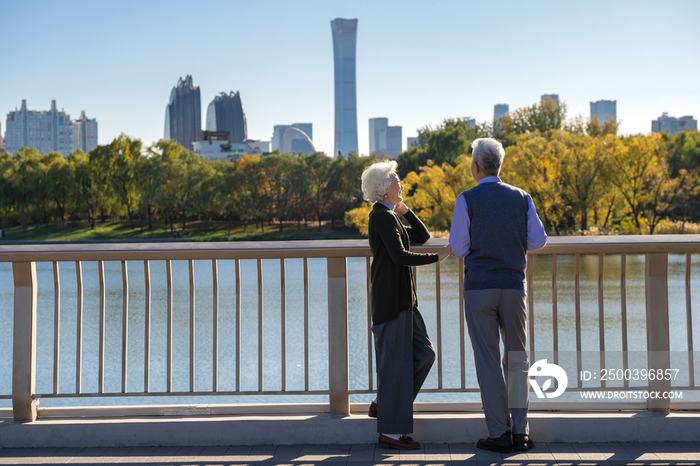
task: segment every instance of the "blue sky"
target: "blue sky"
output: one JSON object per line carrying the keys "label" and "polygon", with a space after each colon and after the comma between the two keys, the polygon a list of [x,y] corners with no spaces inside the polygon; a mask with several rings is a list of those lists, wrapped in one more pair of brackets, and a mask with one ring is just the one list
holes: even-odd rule
{"label": "blue sky", "polygon": [[48,110],[52,99],[75,119],[82,110],[99,122],[99,143],[107,143],[122,132],[142,139],[146,146],[163,136],[164,114],[170,91],[179,78],[191,73],[201,92],[203,118],[209,102],[220,92],[240,91],[251,138],[269,140],[275,124],[312,122],[316,147],[330,154],[333,146],[333,57],[330,21],[336,17],[358,18],[357,71],[359,151],[368,153],[368,119],[381,116],[403,127],[403,142],[421,126],[440,124],[444,119],[470,116],[482,121],[492,118],[495,103],[509,103],[511,110],[537,102],[543,93],[557,93],[569,108],[569,116],[589,115],[589,102],[603,99],[616,100],[622,133],[649,133],[652,121],[667,110],[671,116],[700,115],[700,0],[680,0],[666,3],[646,1],[366,1],[362,0],[234,1],[73,1],[0,0],[0,112],[3,133],[7,113],[19,107],[23,98],[33,110]]}

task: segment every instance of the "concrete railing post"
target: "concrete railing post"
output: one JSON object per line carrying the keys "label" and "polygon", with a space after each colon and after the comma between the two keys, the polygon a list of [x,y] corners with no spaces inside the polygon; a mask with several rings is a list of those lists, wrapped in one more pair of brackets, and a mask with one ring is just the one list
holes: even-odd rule
{"label": "concrete railing post", "polygon": [[347,281],[347,258],[327,258],[328,292],[328,324],[329,358],[329,382],[330,414],[335,415],[350,415],[349,383],[348,306]]}
{"label": "concrete railing post", "polygon": [[12,396],[13,415],[15,421],[34,421],[37,416],[37,410],[38,400],[32,397],[35,391],[36,365],[36,333],[37,299],[37,283],[35,262],[13,262],[14,302],[13,345]]}
{"label": "concrete railing post", "polygon": [[[670,343],[668,293],[668,253],[648,253],[646,259],[646,295],[648,370],[660,371],[666,375],[666,369],[670,369]],[[650,396],[647,401],[647,411],[670,413],[670,399],[653,398]],[[649,381],[650,394],[654,392],[662,393],[671,390],[671,380],[653,378],[655,379]]]}

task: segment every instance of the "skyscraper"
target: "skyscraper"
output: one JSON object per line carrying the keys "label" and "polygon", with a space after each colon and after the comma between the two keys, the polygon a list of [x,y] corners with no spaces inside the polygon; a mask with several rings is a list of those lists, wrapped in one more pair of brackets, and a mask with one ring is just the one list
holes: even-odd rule
{"label": "skyscraper", "polygon": [[558,94],[545,94],[541,96],[541,102],[544,102],[547,98],[551,100],[552,100],[553,103],[557,103],[559,99],[559,98]]}
{"label": "skyscraper", "polygon": [[73,122],[73,150],[80,150],[86,153],[98,146],[98,125],[96,119],[88,119],[86,116],[85,111],[81,111],[81,117]]}
{"label": "skyscraper", "polygon": [[597,118],[600,123],[606,122],[610,120],[616,119],[616,101],[602,100],[595,102],[590,102],[590,115],[591,119]]}
{"label": "skyscraper", "polygon": [[398,153],[402,151],[402,127],[398,126],[389,126],[387,118],[381,117],[370,119],[369,123],[370,155],[375,155],[380,158],[385,157],[390,157],[394,158],[398,156]]}
{"label": "skyscraper", "polygon": [[335,107],[335,141],[333,158],[339,154],[347,155],[351,151],[358,152],[356,89],[356,44],[358,19],[349,19],[335,18],[331,23],[333,41],[334,57]]}
{"label": "skyscraper", "polygon": [[494,107],[494,120],[497,120],[506,116],[509,112],[509,105],[507,104],[496,104]]}
{"label": "skyscraper", "polygon": [[[282,152],[300,152],[308,154],[312,153],[316,151],[312,141],[313,135],[312,123],[295,123],[291,125],[275,125],[273,131],[271,142],[271,150],[279,150]],[[287,136],[287,144],[284,143]],[[289,129],[293,130],[287,134]]]}
{"label": "skyscraper", "polygon": [[55,100],[52,100],[50,111],[31,111],[27,109],[26,100],[22,100],[21,109],[8,113],[6,123],[6,150],[10,153],[16,153],[20,147],[36,148],[40,154],[56,151],[66,156],[73,150],[73,126],[69,115],[62,111],[57,110]]}
{"label": "skyscraper", "polygon": [[668,131],[672,135],[687,129],[688,130],[697,130],[697,121],[691,116],[686,116],[679,118],[669,117],[667,112],[663,112],[662,116],[652,122],[652,132],[657,133],[664,131]]}
{"label": "skyscraper", "polygon": [[476,119],[471,117],[463,117],[462,119],[466,122],[468,127],[471,126],[472,128],[476,128]]}
{"label": "skyscraper", "polygon": [[206,118],[206,130],[218,132],[226,131],[230,132],[231,142],[244,142],[247,138],[247,126],[246,117],[243,111],[241,99],[239,92],[234,93],[231,91],[229,95],[223,92],[215,97],[213,101],[208,106]]}
{"label": "skyscraper", "polygon": [[181,145],[189,150],[193,150],[193,142],[197,140],[201,127],[201,110],[200,91],[199,87],[193,85],[193,81],[191,76],[187,75],[185,79],[180,78],[176,86],[172,89],[169,102],[166,107],[165,118],[165,130],[164,138],[176,141]]}
{"label": "skyscraper", "polygon": [[407,151],[411,146],[420,147],[420,141],[418,137],[407,137]]}

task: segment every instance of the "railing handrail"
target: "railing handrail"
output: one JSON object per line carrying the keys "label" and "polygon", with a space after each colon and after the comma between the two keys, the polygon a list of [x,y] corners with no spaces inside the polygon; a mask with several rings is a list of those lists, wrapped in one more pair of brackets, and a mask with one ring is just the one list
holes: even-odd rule
{"label": "railing handrail", "polygon": [[[139,260],[168,260],[257,259],[349,257],[371,257],[368,239],[354,240],[319,240],[240,242],[204,242],[120,243],[0,245],[0,262],[51,261]],[[700,234],[686,235],[567,236],[557,237],[550,236],[545,247],[530,254],[556,254],[643,253],[700,253]],[[448,238],[434,238],[422,245],[411,246],[418,252],[436,252],[448,244]]]}

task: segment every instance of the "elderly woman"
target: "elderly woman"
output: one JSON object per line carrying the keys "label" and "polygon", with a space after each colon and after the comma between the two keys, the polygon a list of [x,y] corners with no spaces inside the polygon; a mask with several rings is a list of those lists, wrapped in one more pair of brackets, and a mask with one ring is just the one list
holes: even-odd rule
{"label": "elderly woman", "polygon": [[[397,162],[387,161],[372,164],[362,173],[362,190],[366,201],[375,203],[369,216],[368,231],[370,247],[373,255],[371,270],[371,306],[376,355],[378,390],[377,398],[370,406],[369,416],[377,417],[378,445],[383,448],[406,449],[418,449],[421,445],[405,434],[413,432],[413,402],[429,372],[435,359],[435,351],[427,333],[423,319],[418,310],[412,267],[438,262],[449,256],[450,251],[447,247],[438,254],[415,253],[410,251],[410,243],[425,243],[431,236],[424,225],[402,201],[402,186],[396,173]],[[404,226],[397,213],[402,215],[410,226]]]}

